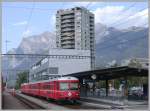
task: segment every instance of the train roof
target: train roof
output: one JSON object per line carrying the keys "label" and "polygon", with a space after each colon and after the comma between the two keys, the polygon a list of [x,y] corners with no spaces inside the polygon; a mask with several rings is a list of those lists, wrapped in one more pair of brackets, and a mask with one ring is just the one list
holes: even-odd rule
{"label": "train roof", "polygon": [[69,76],[65,76],[67,77],[60,77],[47,80],[38,81],[34,82],[26,83],[20,84],[23,85],[32,84],[44,82],[47,82],[59,80],[78,80],[78,78]]}

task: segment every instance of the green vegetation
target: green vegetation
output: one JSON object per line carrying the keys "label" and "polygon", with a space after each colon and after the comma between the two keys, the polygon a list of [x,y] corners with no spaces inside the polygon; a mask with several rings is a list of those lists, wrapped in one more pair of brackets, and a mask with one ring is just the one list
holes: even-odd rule
{"label": "green vegetation", "polygon": [[24,83],[28,82],[28,76],[29,72],[27,71],[23,71],[25,72],[21,72],[17,74],[17,77],[15,89],[19,89],[22,83]]}
{"label": "green vegetation", "polygon": [[128,80],[127,81],[128,87],[138,86],[142,86],[144,84],[148,84],[148,77],[128,77]]}
{"label": "green vegetation", "polygon": [[[127,84],[128,88],[136,86],[142,86],[144,84],[148,84],[148,77],[133,77],[129,76],[131,77],[127,77]],[[122,79],[120,78],[116,79],[110,80],[107,82],[112,84],[113,86],[114,84],[115,89],[119,89],[121,82]],[[106,82],[102,80],[101,80],[97,82],[97,87],[100,88],[105,88],[106,86]]]}

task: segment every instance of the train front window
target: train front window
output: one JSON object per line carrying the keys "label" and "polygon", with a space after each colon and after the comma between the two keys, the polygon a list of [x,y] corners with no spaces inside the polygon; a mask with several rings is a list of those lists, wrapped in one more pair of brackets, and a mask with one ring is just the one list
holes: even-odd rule
{"label": "train front window", "polygon": [[70,90],[78,90],[78,83],[70,83]]}
{"label": "train front window", "polygon": [[69,90],[69,86],[67,82],[61,82],[60,85],[60,90]]}

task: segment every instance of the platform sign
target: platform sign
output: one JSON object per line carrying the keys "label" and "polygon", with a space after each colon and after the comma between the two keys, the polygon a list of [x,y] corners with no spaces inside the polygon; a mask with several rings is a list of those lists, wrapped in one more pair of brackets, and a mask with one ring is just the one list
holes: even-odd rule
{"label": "platform sign", "polygon": [[85,84],[85,79],[83,79],[83,84]]}
{"label": "platform sign", "polygon": [[122,84],[126,84],[128,82],[125,80],[121,80],[120,83]]}

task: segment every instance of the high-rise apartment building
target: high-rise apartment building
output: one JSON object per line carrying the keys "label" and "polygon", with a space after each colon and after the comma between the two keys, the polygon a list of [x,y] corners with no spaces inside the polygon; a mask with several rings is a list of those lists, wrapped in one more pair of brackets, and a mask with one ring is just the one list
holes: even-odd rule
{"label": "high-rise apartment building", "polygon": [[74,8],[62,10],[58,10],[56,16],[56,42],[57,48],[70,49],[86,50],[90,50],[91,54],[91,69],[94,69],[95,65],[95,38],[94,21],[94,14],[90,12],[90,11],[83,7],[76,7]]}

